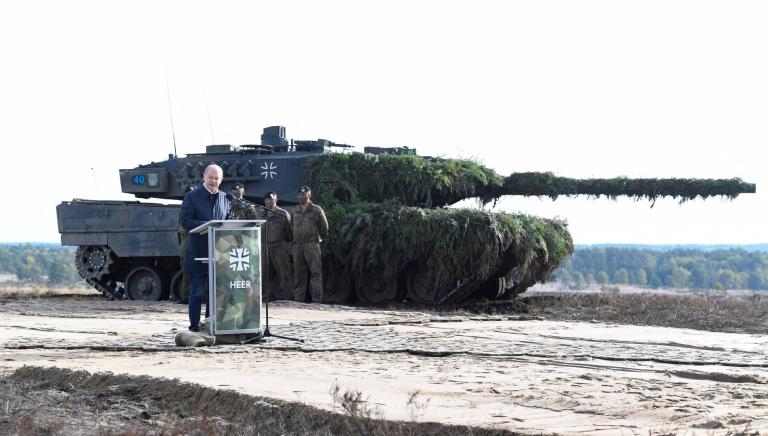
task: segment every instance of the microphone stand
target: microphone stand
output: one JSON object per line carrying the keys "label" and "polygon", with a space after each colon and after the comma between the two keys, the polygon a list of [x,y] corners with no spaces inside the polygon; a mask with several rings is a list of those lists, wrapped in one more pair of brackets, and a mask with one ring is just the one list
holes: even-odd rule
{"label": "microphone stand", "polygon": [[[273,334],[272,334],[269,328],[269,297],[271,292],[270,283],[270,265],[269,250],[267,240],[268,226],[265,221],[264,230],[264,234],[266,266],[266,293],[265,306],[266,324],[265,329],[260,337],[252,339],[251,341],[257,341],[263,338],[272,337],[304,343],[303,339]],[[281,212],[274,211],[266,207],[232,196],[232,198],[238,201],[242,204],[258,206],[265,210],[265,211],[282,214]]]}

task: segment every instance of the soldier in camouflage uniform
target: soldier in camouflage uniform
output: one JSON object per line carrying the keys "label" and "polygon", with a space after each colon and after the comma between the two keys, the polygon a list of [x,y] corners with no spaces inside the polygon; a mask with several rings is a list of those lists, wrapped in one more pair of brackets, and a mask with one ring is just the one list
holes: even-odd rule
{"label": "soldier in camouflage uniform", "polygon": [[277,206],[278,199],[276,193],[268,192],[264,198],[265,209],[260,210],[257,218],[266,220],[266,239],[269,261],[268,277],[276,277],[279,281],[280,289],[273,289],[273,294],[288,295],[289,300],[294,288],[294,281],[293,268],[290,257],[289,244],[292,238],[291,216],[287,211]]}
{"label": "soldier in camouflage uniform", "polygon": [[310,276],[310,290],[312,301],[318,303],[322,302],[323,296],[322,269],[320,242],[328,237],[328,221],[322,208],[311,202],[311,189],[306,186],[301,186],[297,192],[298,205],[293,212],[293,251],[295,278],[294,298],[298,301],[305,301],[307,282],[307,275],[308,269]]}
{"label": "soldier in camouflage uniform", "polygon": [[[235,220],[252,220],[256,219],[257,213],[255,207],[251,205],[247,205],[233,200],[229,203]],[[235,183],[231,189],[230,193],[231,193],[233,197],[243,200],[245,190],[243,185],[240,183]]]}

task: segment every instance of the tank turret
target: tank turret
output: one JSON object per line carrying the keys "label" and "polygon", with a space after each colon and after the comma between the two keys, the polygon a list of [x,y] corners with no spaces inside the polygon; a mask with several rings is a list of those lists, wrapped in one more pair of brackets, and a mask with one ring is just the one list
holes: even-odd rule
{"label": "tank turret", "polygon": [[[326,140],[286,140],[284,126],[265,127],[260,145],[210,145],[204,153],[170,157],[166,160],[119,171],[122,191],[140,198],[182,199],[189,188],[201,185],[205,168],[214,162],[224,169],[223,191],[238,182],[245,186],[246,198],[258,203],[268,191],[276,192],[282,205],[295,205],[297,186],[310,185],[314,192],[313,200],[325,208],[332,232],[323,244],[323,266],[325,297],[328,302],[358,301],[372,303],[403,300],[431,304],[462,301],[476,296],[494,299],[511,298],[537,282],[544,281],[574,248],[565,222],[526,215],[473,209],[443,207],[471,197],[487,203],[507,195],[559,197],[577,195],[617,197],[625,196],[652,201],[667,196],[685,201],[698,197],[723,196],[731,198],[756,191],[755,185],[736,179],[571,179],[548,173],[515,173],[505,176],[470,160],[424,157],[407,147],[366,147],[364,153],[352,151],[350,146]],[[179,292],[178,241],[174,240],[178,206],[150,207],[144,202],[63,202],[57,209],[63,245],[78,245],[78,270],[93,286],[111,296],[154,299]]]}
{"label": "tank turret", "polygon": [[321,139],[313,140],[291,141],[285,140],[285,128],[281,126],[272,126],[264,129],[261,145],[246,144],[238,146],[227,145],[208,145],[205,153],[187,155],[182,158],[170,154],[166,161],[154,162],[131,169],[120,169],[121,192],[132,194],[139,198],[182,199],[192,186],[201,186],[205,168],[210,164],[215,163],[221,166],[224,171],[224,183],[221,189],[228,190],[236,182],[242,183],[250,197],[260,198],[268,191],[275,192],[289,204],[295,201],[295,190],[304,180],[304,168],[313,157],[327,153],[332,149],[347,148],[348,146]]}

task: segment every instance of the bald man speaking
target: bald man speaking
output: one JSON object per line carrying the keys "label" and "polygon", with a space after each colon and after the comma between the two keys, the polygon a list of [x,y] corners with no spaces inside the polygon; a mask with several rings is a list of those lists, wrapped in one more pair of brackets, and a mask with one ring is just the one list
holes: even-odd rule
{"label": "bald man speaking", "polygon": [[[231,209],[225,193],[220,191],[219,187],[223,179],[223,169],[217,165],[213,164],[206,168],[203,176],[204,182],[202,186],[187,194],[184,199],[181,206],[180,219],[181,226],[188,232],[210,220],[217,220],[232,219]],[[207,265],[194,259],[208,256],[208,240],[207,235],[195,234],[190,233],[186,248],[183,269],[190,275],[189,307],[189,331],[199,332],[199,326],[202,303],[204,299],[204,286],[208,273]],[[209,317],[209,304],[206,304],[206,317]]]}

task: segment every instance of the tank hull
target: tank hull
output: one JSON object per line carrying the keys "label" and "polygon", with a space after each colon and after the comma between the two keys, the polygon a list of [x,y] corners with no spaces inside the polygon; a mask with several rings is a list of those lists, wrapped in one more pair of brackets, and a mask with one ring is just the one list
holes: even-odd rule
{"label": "tank hull", "polygon": [[178,219],[180,206],[123,201],[73,200],[63,202],[57,206],[57,219],[62,245],[79,247],[75,255],[75,262],[80,276],[108,298],[155,300],[166,298],[180,286]]}
{"label": "tank hull", "polygon": [[[325,301],[335,303],[359,302],[369,304],[379,304],[394,301],[409,301],[421,304],[438,304],[459,302],[469,298],[509,299],[548,275],[574,249],[564,223],[520,215],[443,208],[433,210],[408,207],[390,202],[382,204],[359,204],[329,213],[331,233],[329,240],[322,242]],[[154,300],[183,297],[180,257],[181,247],[178,224],[179,206],[125,201],[73,200],[57,205],[57,215],[62,245],[77,246],[75,261],[81,277],[108,298]]]}

